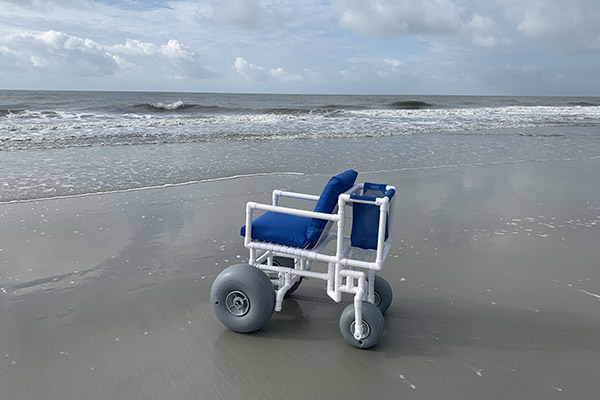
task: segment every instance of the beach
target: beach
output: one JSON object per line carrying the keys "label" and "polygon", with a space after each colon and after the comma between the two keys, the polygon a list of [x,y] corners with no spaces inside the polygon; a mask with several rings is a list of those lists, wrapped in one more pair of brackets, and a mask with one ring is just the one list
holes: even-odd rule
{"label": "beach", "polygon": [[[0,288],[0,386],[3,399],[321,399],[398,398],[421,399],[595,399],[600,389],[596,371],[600,352],[600,191],[598,183],[599,159],[591,157],[522,158],[464,162],[445,165],[366,169],[353,139],[334,139],[348,144],[346,157],[329,159],[306,172],[294,167],[284,174],[274,171],[158,187],[0,203]],[[397,186],[393,245],[382,274],[394,289],[393,304],[385,315],[385,330],[380,344],[369,350],[356,350],[344,341],[337,326],[340,314],[350,298],[337,305],[327,297],[324,282],[312,279],[304,282],[260,332],[239,335],[225,328],[214,315],[208,299],[212,282],[223,268],[249,259],[239,233],[246,201],[269,202],[273,188],[318,194],[329,177],[348,168],[357,168],[360,180]],[[379,139],[388,145],[400,139]],[[297,145],[293,139],[283,146]]]}
{"label": "beach", "polygon": [[[20,0],[0,1],[0,400],[599,400],[600,388],[600,1],[348,0],[320,1],[258,0]],[[274,204],[303,210],[284,217],[270,214],[255,223]],[[347,208],[316,222],[311,216],[334,211],[336,204]],[[341,224],[324,236],[324,219]],[[376,194],[381,207],[380,220],[369,199]],[[389,204],[395,207],[384,228],[383,217]]]}

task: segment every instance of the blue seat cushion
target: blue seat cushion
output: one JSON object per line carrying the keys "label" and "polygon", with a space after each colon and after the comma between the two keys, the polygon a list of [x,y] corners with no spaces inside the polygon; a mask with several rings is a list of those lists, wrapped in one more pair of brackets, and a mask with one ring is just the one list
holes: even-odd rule
{"label": "blue seat cushion", "polygon": [[[316,244],[309,241],[306,237],[306,233],[307,227],[311,219],[310,218],[278,213],[269,211],[257,218],[252,223],[252,239],[258,240],[296,247],[305,248]],[[246,231],[245,224],[241,229],[241,235],[245,237]]]}
{"label": "blue seat cushion", "polygon": [[[328,221],[314,218],[301,217],[269,211],[257,218],[252,223],[252,239],[296,247],[305,248],[310,248],[317,243]],[[337,204],[338,196],[352,187],[357,177],[358,173],[353,170],[348,170],[331,178],[323,190],[313,211],[323,213],[331,214]],[[241,235],[245,237],[246,229],[244,225],[241,229]]]}
{"label": "blue seat cushion", "polygon": [[[323,190],[318,201],[313,211],[323,213],[331,214],[337,204],[339,195],[351,188],[355,183],[358,173],[353,170],[348,170],[331,178]],[[312,243],[316,243],[321,235],[328,221],[320,219],[313,218],[308,225],[306,232],[306,238]]]}

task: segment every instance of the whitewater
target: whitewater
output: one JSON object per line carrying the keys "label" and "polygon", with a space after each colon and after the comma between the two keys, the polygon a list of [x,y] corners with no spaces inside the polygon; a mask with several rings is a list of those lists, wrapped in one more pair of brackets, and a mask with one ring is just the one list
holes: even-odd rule
{"label": "whitewater", "polygon": [[329,173],[327,165],[343,163],[362,171],[401,170],[409,168],[434,168],[504,162],[531,162],[539,160],[596,158],[600,151],[600,98],[548,97],[408,96],[224,94],[197,93],[67,92],[0,91],[0,202],[5,202],[110,192],[177,184],[249,174],[294,173]]}

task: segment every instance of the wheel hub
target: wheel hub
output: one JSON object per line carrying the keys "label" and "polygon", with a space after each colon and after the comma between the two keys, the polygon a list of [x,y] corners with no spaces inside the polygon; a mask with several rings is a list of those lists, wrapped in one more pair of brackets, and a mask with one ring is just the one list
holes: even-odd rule
{"label": "wheel hub", "polygon": [[374,295],[374,304],[375,306],[379,306],[381,303],[381,298],[379,294],[380,293],[375,292]]}
{"label": "wheel hub", "polygon": [[[360,340],[367,338],[370,334],[370,327],[363,319],[362,325],[363,329],[363,333],[361,337],[356,339]],[[350,330],[352,334],[356,338],[355,331],[356,333],[356,321],[353,321],[350,326]]]}
{"label": "wheel hub", "polygon": [[250,303],[247,296],[243,292],[237,291],[231,291],[226,297],[226,306],[228,311],[233,315],[239,317],[244,316],[249,311],[250,307]]}

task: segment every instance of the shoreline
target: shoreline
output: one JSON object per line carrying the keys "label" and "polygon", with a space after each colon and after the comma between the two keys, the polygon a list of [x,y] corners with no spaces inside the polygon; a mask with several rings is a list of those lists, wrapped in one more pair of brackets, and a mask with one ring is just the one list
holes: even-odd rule
{"label": "shoreline", "polygon": [[94,196],[99,196],[149,190],[155,190],[206,183],[233,180],[252,177],[271,176],[306,175],[299,172],[274,172],[272,173],[257,173],[241,175],[236,175],[212,178],[208,178],[200,180],[195,180],[177,183],[172,183],[160,184],[153,186],[137,187],[113,190],[114,191],[105,191],[84,193],[68,195],[64,195],[51,197],[45,197],[26,199],[19,199],[4,201],[0,201],[0,205],[46,201],[57,200],[71,199]]}
{"label": "shoreline", "polygon": [[[280,172],[259,172],[247,174],[240,174],[211,178],[173,183],[158,184],[149,186],[127,188],[104,191],[90,192],[52,196],[7,200],[6,201],[0,200],[0,206],[4,205],[69,199],[73,199],[85,197],[109,195],[150,190],[157,190],[177,187],[215,182],[241,179],[254,177],[279,176],[313,176],[328,175],[328,173],[306,173],[294,171],[282,171]],[[407,167],[391,169],[385,169],[369,171],[362,171],[361,174],[389,174],[402,172],[419,171],[459,168],[473,168],[500,165],[520,164],[554,162],[567,162],[590,161],[599,160],[600,156],[583,158],[575,158],[545,159],[534,159],[512,160],[455,164],[412,167]]]}
{"label": "shoreline", "polygon": [[168,186],[243,175],[291,172],[306,174],[329,174],[339,166],[351,164],[358,172],[386,171],[390,173],[422,169],[457,167],[470,167],[500,163],[560,160],[597,159],[599,153],[596,139],[596,129],[591,127],[511,128],[473,132],[409,135],[360,138],[326,139],[314,137],[309,140],[270,140],[257,142],[235,141],[124,146],[105,146],[4,152],[0,166],[3,176],[0,186],[0,200],[4,203],[20,200],[53,198],[94,193],[109,193],[142,188]]}

